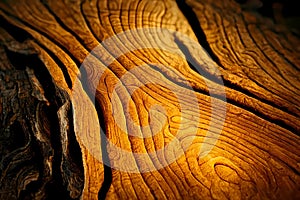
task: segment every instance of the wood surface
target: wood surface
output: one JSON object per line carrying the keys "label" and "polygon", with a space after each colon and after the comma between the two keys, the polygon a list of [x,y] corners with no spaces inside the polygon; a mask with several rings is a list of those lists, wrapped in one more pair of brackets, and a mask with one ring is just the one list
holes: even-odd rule
{"label": "wood surface", "polygon": [[[1,59],[0,72],[0,199],[300,199],[300,37],[283,24],[279,24],[232,0],[153,0],[59,0],[8,0],[0,2],[0,55]],[[146,32],[147,28],[158,28],[172,30],[189,37],[192,42],[201,46],[203,51],[183,41],[175,34],[169,38],[154,32],[150,38]],[[141,34],[134,32],[128,37],[110,44],[109,48],[103,45],[104,41],[125,31],[139,29]],[[121,51],[132,46],[136,49],[118,57],[108,65],[106,56],[115,56],[115,52]],[[141,171],[130,171],[128,161],[111,144],[129,153],[130,164]],[[146,44],[151,47],[164,44],[170,49],[142,48]],[[175,141],[176,148],[159,152]],[[96,46],[104,50],[94,55],[90,54]],[[147,155],[142,160],[129,152]],[[97,86],[90,82],[96,77],[100,77]],[[82,64],[89,55],[91,59],[83,68]],[[167,160],[177,154],[182,155],[173,161]],[[181,55],[171,52],[177,48],[181,51]],[[159,109],[152,111],[154,105],[160,105]],[[105,165],[102,160],[108,160],[111,165]],[[221,98],[223,89],[227,98]],[[100,66],[96,70],[90,66]],[[121,169],[115,168],[119,162]],[[204,147],[210,150],[203,152]],[[193,66],[191,60],[198,65]]]}

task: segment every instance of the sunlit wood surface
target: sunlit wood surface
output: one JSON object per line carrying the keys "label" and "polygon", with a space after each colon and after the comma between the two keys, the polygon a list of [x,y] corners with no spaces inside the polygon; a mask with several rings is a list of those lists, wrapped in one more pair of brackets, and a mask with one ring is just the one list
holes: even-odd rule
{"label": "sunlit wood surface", "polygon": [[[0,2],[1,25],[0,30],[0,54],[1,58],[0,73],[0,148],[1,156],[0,199],[40,199],[61,197],[65,199],[224,199],[300,199],[300,45],[299,38],[283,25],[276,25],[271,20],[250,11],[243,11],[240,5],[234,1],[198,0],[177,1],[169,0],[160,1],[106,0],[64,1],[11,0]],[[202,46],[208,53],[202,52],[176,39],[153,35],[153,41],[143,34],[135,35],[120,44],[111,44],[114,50],[132,45],[138,47],[144,42],[154,47],[158,43],[167,43],[171,49],[179,44],[184,57],[165,50],[155,48],[139,49],[121,56],[106,68],[97,85],[95,108],[88,97],[94,86],[88,81],[98,74],[97,70],[87,67],[83,74],[80,67],[90,52],[108,38],[124,31],[150,27],[164,28],[180,32]],[[100,159],[104,157],[112,163],[122,159],[119,154],[108,146],[107,141],[129,152],[150,154],[144,161],[132,157],[132,165],[141,169],[150,168],[155,170],[132,173],[104,166]],[[176,139],[179,152],[184,144],[191,142],[188,149],[174,162],[162,167],[172,152],[166,151],[164,155],[151,153],[163,148]],[[201,55],[196,60],[201,73],[193,68],[184,56]],[[105,66],[103,54],[99,54],[93,58],[94,65]],[[220,113],[226,112],[224,123],[221,116],[211,114],[211,101]],[[206,156],[199,156],[202,145],[212,146]],[[160,105],[164,112],[151,112],[151,106]],[[92,121],[99,122],[107,138],[100,137],[98,125]],[[126,73],[130,75],[129,83],[125,81],[115,89]],[[192,95],[196,98],[199,112],[193,110]],[[225,86],[220,83],[214,69],[218,69]],[[139,138],[128,134],[144,135],[155,134],[151,137]],[[226,92],[226,102],[221,97],[220,87]],[[181,111],[183,105],[192,108],[186,112]],[[81,102],[85,107],[74,107],[75,102]],[[179,104],[178,93],[183,100]],[[195,138],[190,131],[196,130]],[[105,55],[115,53],[108,50]],[[143,85],[136,89],[134,84]],[[160,81],[166,85],[154,84]]]}

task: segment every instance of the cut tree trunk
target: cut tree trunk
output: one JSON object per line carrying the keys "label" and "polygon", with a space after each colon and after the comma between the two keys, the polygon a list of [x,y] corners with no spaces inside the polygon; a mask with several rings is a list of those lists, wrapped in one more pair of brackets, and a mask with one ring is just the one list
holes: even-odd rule
{"label": "cut tree trunk", "polygon": [[[221,199],[300,199],[300,44],[298,36],[283,24],[279,24],[233,1],[209,0],[166,0],[162,1],[140,0],[65,0],[59,1],[9,0],[0,2],[0,58],[0,123],[0,199]],[[171,31],[172,36],[160,31],[149,33],[153,27]],[[187,36],[192,42],[183,41],[179,34]],[[129,30],[125,37],[121,37],[122,32]],[[167,45],[168,49],[156,48]],[[199,44],[200,49],[193,44]]]}

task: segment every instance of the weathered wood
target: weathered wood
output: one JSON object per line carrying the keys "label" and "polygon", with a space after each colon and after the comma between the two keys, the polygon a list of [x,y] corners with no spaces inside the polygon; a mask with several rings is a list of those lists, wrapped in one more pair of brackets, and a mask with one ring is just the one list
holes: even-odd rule
{"label": "weathered wood", "polygon": [[[241,6],[234,1],[192,0],[183,1],[179,0],[151,1],[112,0],[62,1],[13,0],[0,2],[1,26],[0,30],[1,50],[0,90],[1,130],[0,140],[1,162],[0,199],[33,198],[37,199],[54,198],[60,195],[67,199],[96,199],[101,198],[114,199],[184,199],[296,199],[300,197],[300,121],[299,82],[300,68],[299,39],[284,26],[275,24],[268,19],[250,11],[242,11]],[[191,40],[205,48],[208,54],[181,40],[177,34],[164,38],[159,31],[149,36],[146,31],[136,32],[106,46],[101,43],[123,31],[154,27],[177,31],[188,36]],[[109,142],[129,152],[146,154],[144,160],[131,154],[132,166],[141,170],[134,173],[123,169],[130,167],[125,159],[121,171],[112,166],[124,158],[110,146]],[[118,57],[110,65],[106,64],[108,57],[133,46],[137,49]],[[155,154],[166,146],[175,140],[178,149]],[[199,156],[201,148],[205,145],[212,148],[207,155]],[[91,80],[99,75],[100,70],[104,71],[95,89]],[[143,48],[144,44],[155,47],[166,43],[169,49]],[[170,163],[168,159],[179,152],[184,152],[176,161]],[[215,69],[219,70],[226,87],[223,88]],[[98,121],[105,132],[106,137],[100,136]],[[89,53],[96,47],[103,47],[95,55]],[[92,105],[93,97],[93,87],[96,91],[96,103]],[[110,160],[110,166],[104,166],[102,159]],[[160,109],[150,111],[153,105],[161,105]],[[222,97],[222,88],[226,94],[226,102]],[[218,112],[213,114],[212,101]],[[183,56],[173,53],[178,48]],[[81,67],[88,56],[90,62]],[[148,138],[139,138],[129,134],[139,135]],[[221,115],[226,112],[224,124]],[[196,63],[198,67],[193,66],[191,59]],[[201,108],[198,113],[194,106]],[[193,103],[193,95],[198,103]]]}

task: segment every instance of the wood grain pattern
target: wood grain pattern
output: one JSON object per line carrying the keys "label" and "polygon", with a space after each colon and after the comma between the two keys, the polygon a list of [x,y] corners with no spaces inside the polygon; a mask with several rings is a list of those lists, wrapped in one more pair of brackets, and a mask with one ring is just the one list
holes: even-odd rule
{"label": "wood grain pattern", "polygon": [[[277,25],[268,19],[250,11],[244,11],[236,1],[188,0],[142,1],[126,0],[43,1],[31,0],[0,1],[0,54],[1,58],[0,85],[1,134],[0,139],[1,162],[0,199],[41,199],[62,197],[66,199],[279,199],[300,199],[300,126],[299,79],[300,59],[299,38],[282,25]],[[157,32],[150,36],[145,32],[133,32],[127,38],[104,46],[102,42],[125,31],[148,27],[164,28],[184,34],[204,48],[207,54],[182,40],[175,34],[171,37],[164,37]],[[103,165],[100,159],[108,159],[112,167],[124,158],[110,144],[132,153],[144,153],[143,160],[131,153],[131,165],[141,170],[137,174]],[[107,58],[132,47],[137,49],[116,58],[113,63],[107,66]],[[214,68],[219,70],[225,86],[226,102],[221,97],[223,88]],[[171,51],[154,48],[141,48],[146,44],[153,47],[164,43]],[[213,147],[206,156],[199,156],[202,146]],[[99,76],[99,71],[104,71],[96,87],[90,80]],[[159,152],[175,141],[178,148]],[[104,51],[91,56],[90,52],[97,46]],[[173,163],[167,159],[182,152],[181,156]],[[95,106],[89,97],[95,88]],[[91,59],[89,64],[81,67],[88,55]],[[212,101],[219,114],[212,114]],[[156,104],[165,110],[151,110]],[[99,134],[100,126],[105,132],[105,138]],[[178,48],[183,56],[171,52]],[[227,112],[223,123],[221,112]],[[123,169],[130,167],[125,159]],[[75,107],[78,102],[84,107]],[[198,65],[192,66],[190,59]],[[199,106],[200,111],[195,110],[195,106]],[[197,104],[192,103],[195,96]]]}

